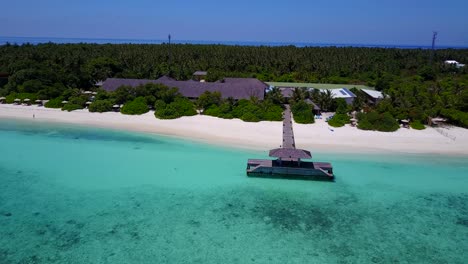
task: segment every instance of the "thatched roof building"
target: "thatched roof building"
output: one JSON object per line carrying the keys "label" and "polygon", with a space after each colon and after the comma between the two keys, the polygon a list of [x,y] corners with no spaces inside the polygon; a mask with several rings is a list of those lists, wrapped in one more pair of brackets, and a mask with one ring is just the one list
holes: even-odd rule
{"label": "thatched roof building", "polygon": [[275,157],[283,159],[311,159],[312,157],[311,153],[309,151],[300,149],[290,148],[276,148],[278,149],[274,149],[270,150],[269,155],[271,157]]}
{"label": "thatched roof building", "polygon": [[268,87],[268,85],[258,79],[252,78],[226,78],[217,82],[197,82],[192,80],[186,81],[178,81],[172,78],[164,76],[156,80],[138,79],[130,79],[108,78],[103,84],[102,88],[107,91],[114,91],[121,86],[130,86],[135,87],[149,83],[162,84],[169,87],[176,87],[183,96],[190,98],[197,98],[206,91],[213,92],[220,92],[223,98],[227,98],[231,97],[237,100],[244,99],[248,99],[251,97],[255,97],[260,100],[263,100],[265,95],[265,91]]}

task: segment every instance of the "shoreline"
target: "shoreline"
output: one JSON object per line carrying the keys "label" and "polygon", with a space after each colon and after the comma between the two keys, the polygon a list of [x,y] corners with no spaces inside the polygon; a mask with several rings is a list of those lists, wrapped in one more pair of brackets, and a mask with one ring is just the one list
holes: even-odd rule
{"label": "shoreline", "polygon": [[[257,123],[244,122],[238,119],[227,120],[209,116],[198,115],[171,120],[163,120],[155,118],[152,111],[139,116],[132,116],[114,112],[98,113],[91,113],[86,110],[78,110],[70,112],[35,106],[0,104],[0,118],[21,120],[42,121],[55,123],[70,124],[139,132],[149,134],[166,136],[218,146],[259,151],[266,151],[281,146],[282,128],[281,122],[262,121]],[[401,129],[395,132],[364,131],[348,125],[340,128],[332,128],[322,119],[313,124],[293,124],[297,147],[317,152],[361,153],[370,154],[377,153],[396,154],[421,154],[463,156],[468,156],[468,129],[453,127],[441,129],[427,128],[425,130]]]}

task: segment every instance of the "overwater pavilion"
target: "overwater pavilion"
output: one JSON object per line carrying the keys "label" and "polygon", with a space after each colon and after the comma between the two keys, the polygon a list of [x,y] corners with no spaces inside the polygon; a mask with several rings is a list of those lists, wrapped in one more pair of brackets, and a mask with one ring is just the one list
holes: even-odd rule
{"label": "overwater pavilion", "polygon": [[273,149],[269,151],[269,156],[278,158],[277,162],[278,160],[279,165],[285,165],[289,164],[293,165],[295,162],[300,168],[301,160],[302,159],[311,159],[312,157],[311,153],[309,151],[300,149],[290,148],[276,148],[278,149]]}
{"label": "overwater pavilion", "polygon": [[270,177],[274,175],[278,177],[295,178],[321,179],[326,180],[333,180],[334,178],[332,165],[327,162],[318,162],[302,161],[302,159],[311,159],[312,157],[311,153],[306,150],[296,148],[292,124],[291,113],[289,105],[287,105],[283,115],[283,143],[281,147],[269,151],[269,156],[278,159],[274,160],[254,159],[248,159],[247,170],[247,175],[249,176]]}

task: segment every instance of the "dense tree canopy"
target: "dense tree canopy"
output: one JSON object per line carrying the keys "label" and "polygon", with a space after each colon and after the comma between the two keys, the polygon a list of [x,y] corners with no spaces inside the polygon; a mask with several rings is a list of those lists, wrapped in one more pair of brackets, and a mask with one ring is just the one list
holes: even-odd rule
{"label": "dense tree canopy", "polygon": [[363,83],[381,89],[387,89],[397,77],[419,75],[426,81],[437,80],[441,75],[466,73],[466,69],[457,69],[453,66],[444,66],[443,61],[449,58],[463,62],[468,62],[468,49],[454,49],[436,50],[434,66],[428,66],[430,50],[412,49],[361,48],[347,47],[310,47],[298,48],[293,46],[275,47],[260,47],[213,45],[172,45],[172,65],[168,66],[168,45],[109,44],[105,45],[89,44],[48,44],[36,45],[0,45],[0,71],[12,74],[9,81],[12,89],[30,80],[41,81],[34,88],[61,83],[66,86],[85,88],[91,87],[95,82],[110,77],[139,78],[156,78],[168,74],[178,79],[189,79],[195,70],[208,70],[208,80],[215,80],[228,76],[244,77],[256,77],[264,81],[298,81],[332,83]]}

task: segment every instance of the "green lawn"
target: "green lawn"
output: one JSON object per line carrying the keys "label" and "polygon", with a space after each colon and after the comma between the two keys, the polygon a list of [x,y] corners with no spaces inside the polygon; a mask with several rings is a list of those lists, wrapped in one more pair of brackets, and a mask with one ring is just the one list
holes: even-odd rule
{"label": "green lawn", "polygon": [[299,83],[279,82],[266,82],[267,84],[272,86],[289,87],[304,87],[322,89],[332,89],[345,88],[350,89],[354,87],[358,89],[367,89],[374,90],[374,88],[363,85],[343,84],[336,84],[316,83]]}

